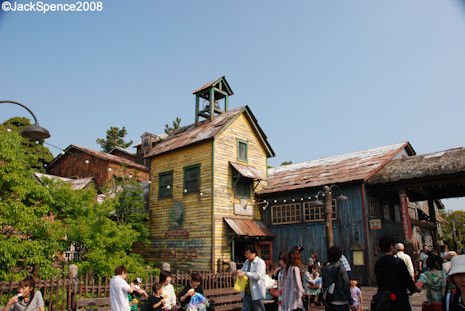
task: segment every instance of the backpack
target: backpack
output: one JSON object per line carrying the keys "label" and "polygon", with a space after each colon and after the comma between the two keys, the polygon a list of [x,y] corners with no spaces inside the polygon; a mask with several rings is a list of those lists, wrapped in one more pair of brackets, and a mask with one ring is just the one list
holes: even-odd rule
{"label": "backpack", "polygon": [[335,279],[327,288],[323,289],[322,301],[324,305],[326,305],[330,303],[332,301],[335,288],[337,282],[340,278],[340,268],[341,266],[340,263],[336,271],[336,277]]}
{"label": "backpack", "polygon": [[[387,311],[391,310],[392,299],[391,296],[393,294],[390,289],[385,289],[387,290],[378,291],[373,297],[371,303],[371,311]],[[391,274],[390,284],[389,288],[392,288],[393,282],[393,277],[395,274],[395,270],[397,270],[397,265],[400,259],[396,258],[396,260],[394,263]]]}

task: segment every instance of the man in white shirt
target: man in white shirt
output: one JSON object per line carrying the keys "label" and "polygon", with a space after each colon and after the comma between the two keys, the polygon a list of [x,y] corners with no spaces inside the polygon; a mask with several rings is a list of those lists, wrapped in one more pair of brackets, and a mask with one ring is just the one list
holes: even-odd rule
{"label": "man in white shirt", "polygon": [[397,243],[396,246],[397,251],[396,256],[397,257],[402,260],[403,260],[406,266],[409,273],[413,280],[415,280],[414,277],[414,270],[412,261],[410,256],[409,255],[404,253],[404,248],[405,250],[404,244],[400,243]]}
{"label": "man in white shirt", "polygon": [[237,271],[237,276],[240,277],[247,276],[248,278],[247,284],[245,290],[240,293],[243,300],[243,304],[242,311],[265,311],[264,300],[266,292],[264,281],[266,273],[266,264],[262,259],[258,257],[254,245],[246,246],[244,255],[247,259],[242,269]]}
{"label": "man in white shirt", "polygon": [[129,284],[126,282],[127,274],[127,269],[123,266],[118,266],[115,270],[115,276],[110,280],[110,284],[109,288],[110,292],[110,305],[112,311],[130,311],[130,309],[128,293],[132,293],[134,290],[134,283]]}

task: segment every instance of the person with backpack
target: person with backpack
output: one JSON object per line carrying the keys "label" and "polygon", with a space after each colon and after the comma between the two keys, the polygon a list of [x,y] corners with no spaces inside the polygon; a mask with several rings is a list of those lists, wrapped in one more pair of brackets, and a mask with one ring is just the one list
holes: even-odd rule
{"label": "person with backpack", "polygon": [[451,263],[451,268],[447,276],[448,282],[446,289],[446,293],[451,284],[455,285],[455,291],[444,296],[442,303],[442,311],[461,311],[465,310],[465,255],[459,255],[452,258]]}
{"label": "person with backpack", "polygon": [[350,291],[350,284],[346,269],[340,262],[342,251],[338,246],[333,246],[328,249],[328,263],[323,267],[321,271],[323,282],[322,286],[323,292],[323,298],[326,311],[342,311],[355,310],[355,306],[353,304],[353,300]]}
{"label": "person with backpack", "polygon": [[375,272],[377,280],[378,289],[377,294],[374,295],[371,306],[372,306],[371,311],[386,311],[390,310],[395,311],[411,311],[411,309],[407,289],[412,293],[419,291],[411,277],[404,262],[400,259],[393,256],[397,251],[395,247],[395,239],[385,236],[379,239],[379,246],[384,255],[375,262]]}

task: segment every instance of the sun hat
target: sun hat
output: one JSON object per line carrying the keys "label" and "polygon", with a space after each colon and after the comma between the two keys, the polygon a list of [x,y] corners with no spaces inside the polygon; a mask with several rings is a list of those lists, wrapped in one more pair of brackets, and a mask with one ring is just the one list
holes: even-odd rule
{"label": "sun hat", "polygon": [[463,273],[465,273],[465,255],[459,255],[452,258],[451,263],[451,267],[449,272],[447,275],[448,278],[456,274]]}

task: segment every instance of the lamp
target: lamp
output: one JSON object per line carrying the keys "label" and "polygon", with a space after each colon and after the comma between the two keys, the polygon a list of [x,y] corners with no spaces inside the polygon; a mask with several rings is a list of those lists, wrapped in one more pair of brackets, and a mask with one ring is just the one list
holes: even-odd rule
{"label": "lamp", "polygon": [[342,190],[338,185],[334,184],[330,186],[330,191],[334,188],[336,188],[339,192],[340,193],[339,196],[336,197],[336,200],[341,201],[349,200],[348,199],[348,197],[342,193]]}
{"label": "lamp", "polygon": [[29,127],[24,128],[21,132],[21,135],[24,137],[36,140],[43,140],[48,138],[51,136],[48,130],[40,126],[38,121],[36,117],[32,111],[26,106],[16,101],[4,100],[5,101],[0,101],[0,104],[5,103],[10,103],[18,105],[24,108],[33,116],[35,123],[35,124]]}

